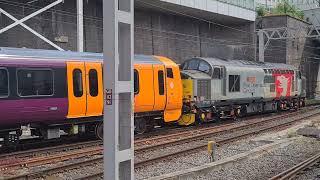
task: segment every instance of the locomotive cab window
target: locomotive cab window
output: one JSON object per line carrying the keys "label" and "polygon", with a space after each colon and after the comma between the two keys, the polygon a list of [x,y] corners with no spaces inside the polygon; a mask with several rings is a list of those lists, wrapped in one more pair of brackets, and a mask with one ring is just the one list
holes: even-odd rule
{"label": "locomotive cab window", "polygon": [[76,69],[74,70],[73,71],[73,92],[75,97],[82,97],[83,93],[83,88],[82,71],[80,69]]}
{"label": "locomotive cab window", "polygon": [[199,71],[204,72],[210,74],[210,70],[211,68],[209,64],[203,61],[200,61],[198,69]]}
{"label": "locomotive cab window", "polygon": [[173,73],[173,72],[172,68],[168,68],[166,69],[167,71],[167,77],[170,78],[174,78]]}
{"label": "locomotive cab window", "polygon": [[139,92],[139,75],[137,70],[135,68],[134,73],[134,94],[138,94]]}
{"label": "locomotive cab window", "polygon": [[215,67],[213,71],[213,73],[212,78],[215,79],[221,79],[221,69],[216,67]]}
{"label": "locomotive cab window", "polygon": [[159,95],[164,95],[164,72],[161,70],[159,70],[158,73],[158,79],[159,91]]}
{"label": "locomotive cab window", "polygon": [[9,95],[9,88],[8,83],[9,85],[8,80],[9,80],[8,75],[8,71],[5,69],[0,69],[0,98],[3,97],[8,97]]}
{"label": "locomotive cab window", "polygon": [[90,94],[92,97],[96,97],[98,94],[98,74],[96,70],[94,69],[90,69],[89,74],[89,84]]}
{"label": "locomotive cab window", "polygon": [[17,80],[18,90],[18,95],[23,97],[30,96],[49,96],[53,95],[54,91],[53,79],[54,79],[52,70],[44,69],[18,69],[17,72],[17,76],[18,82]]}
{"label": "locomotive cab window", "polygon": [[240,75],[229,75],[229,92],[240,92]]}
{"label": "locomotive cab window", "polygon": [[192,60],[188,62],[188,68],[186,69],[191,70],[198,70],[199,63],[200,62],[196,60]]}

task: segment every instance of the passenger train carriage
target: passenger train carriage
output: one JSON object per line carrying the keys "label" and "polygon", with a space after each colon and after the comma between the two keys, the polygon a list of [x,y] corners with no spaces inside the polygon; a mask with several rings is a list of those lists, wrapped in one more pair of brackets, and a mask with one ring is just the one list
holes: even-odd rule
{"label": "passenger train carriage", "polygon": [[[252,62],[248,61],[235,61],[210,58],[193,58],[184,62],[180,67],[170,59],[158,56],[134,55],[134,106],[135,132],[142,133],[156,125],[164,125],[168,123],[178,123],[184,125],[206,122],[224,118],[234,118],[252,113],[290,109],[295,109],[304,105],[305,90],[303,78],[298,70],[291,65]],[[19,142],[22,130],[21,126],[30,126],[32,134],[44,139],[60,138],[62,130],[69,135],[75,135],[89,133],[94,133],[98,138],[102,138],[103,130],[102,122],[103,110],[103,99],[102,54],[94,53],[84,53],[12,48],[0,48],[0,138],[4,138],[3,145],[11,145]]]}
{"label": "passenger train carriage", "polygon": [[[0,48],[0,138],[4,138],[6,144],[17,143],[21,134],[21,126],[31,125],[32,135],[36,135],[46,139],[59,138],[62,130],[66,133],[71,134],[83,134],[89,132],[95,132],[97,137],[102,138],[103,128],[102,124],[103,104],[102,54],[90,53],[63,52],[47,50],[21,49],[13,48]],[[172,122],[177,120],[181,116],[182,100],[182,89],[179,66],[167,58],[158,56],[152,56],[136,55],[134,59],[134,75],[135,81],[134,85],[135,101],[135,123],[137,132],[144,131],[156,122]]]}

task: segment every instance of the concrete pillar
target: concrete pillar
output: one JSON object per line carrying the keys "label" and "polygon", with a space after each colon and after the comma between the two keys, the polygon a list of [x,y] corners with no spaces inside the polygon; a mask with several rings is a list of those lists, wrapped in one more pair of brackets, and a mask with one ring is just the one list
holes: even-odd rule
{"label": "concrete pillar", "polygon": [[259,60],[260,62],[264,62],[264,49],[265,51],[264,36],[263,31],[259,31],[258,33],[259,39]]}
{"label": "concrete pillar", "polygon": [[103,43],[104,65],[104,86],[105,94],[104,117],[104,179],[109,180],[127,180],[134,179],[134,156],[133,145],[134,137],[133,104],[134,93],[133,95],[133,64],[134,38],[133,34],[134,28],[134,0],[103,0]]}

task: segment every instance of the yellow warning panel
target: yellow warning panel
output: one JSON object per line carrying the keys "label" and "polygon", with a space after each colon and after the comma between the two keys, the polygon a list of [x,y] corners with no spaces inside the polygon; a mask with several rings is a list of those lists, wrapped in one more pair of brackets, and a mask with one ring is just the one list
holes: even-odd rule
{"label": "yellow warning panel", "polygon": [[191,79],[184,79],[182,80],[183,90],[183,99],[186,100],[190,100],[191,102],[193,95],[193,80]]}
{"label": "yellow warning panel", "polygon": [[193,124],[195,121],[195,114],[185,114],[183,115],[182,115],[178,121],[178,124],[182,126],[187,126]]}

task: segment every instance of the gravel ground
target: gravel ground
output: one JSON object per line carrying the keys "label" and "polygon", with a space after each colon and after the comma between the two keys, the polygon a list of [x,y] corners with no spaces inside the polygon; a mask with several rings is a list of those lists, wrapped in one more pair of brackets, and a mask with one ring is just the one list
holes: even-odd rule
{"label": "gravel ground", "polygon": [[[265,179],[274,175],[304,160],[319,151],[320,147],[320,141],[310,138],[301,138],[293,144],[283,148],[275,150],[270,153],[260,157],[259,159],[252,159],[242,163],[235,163],[234,168],[230,168],[217,171],[213,171],[208,174],[192,178],[193,179]],[[206,150],[193,154],[175,158],[148,166],[135,169],[135,179],[144,179],[169,173],[174,172],[209,163],[209,158]],[[235,155],[284,138],[288,136],[290,130],[279,133],[266,133],[262,135],[253,136],[230,144],[223,145],[217,148],[216,157],[218,160]],[[84,166],[80,168],[66,171],[64,172],[51,175],[45,179],[51,178],[56,179],[72,179],[97,172],[102,171],[102,163],[97,163],[89,166]],[[192,146],[202,144],[209,139],[201,140],[181,145],[159,149],[155,151],[151,151],[143,154],[136,154],[135,161],[145,158],[167,153],[183,148],[189,148]],[[59,164],[52,164],[34,168],[45,168],[54,166]],[[22,168],[14,173],[26,171],[29,168]],[[229,137],[232,135],[220,134],[222,138]],[[317,116],[307,121],[316,120]],[[236,133],[241,133],[245,130],[240,130]],[[70,160],[74,162],[78,160]]]}
{"label": "gravel ground", "polygon": [[307,169],[300,174],[298,175],[294,178],[292,179],[297,180],[307,180],[314,179],[312,180],[319,179],[320,179],[320,164],[317,164]]}
{"label": "gravel ground", "polygon": [[254,180],[259,179],[267,179],[301,162],[310,157],[320,150],[320,141],[310,138],[302,137],[297,140],[291,144],[287,146],[282,148],[276,149],[267,154],[260,156],[262,157],[257,158],[234,163],[232,168],[224,169],[213,171],[205,175],[198,176],[192,178],[195,179],[201,180],[214,179],[226,179],[230,180],[237,179],[250,179]]}
{"label": "gravel ground", "polygon": [[[210,162],[209,157],[207,151],[201,151],[188,156],[184,156],[173,159],[169,161],[158,163],[151,165],[146,166],[148,167],[136,168],[135,171],[135,179],[145,179],[150,177],[157,176],[164,174],[181,170],[186,169],[204,164]],[[218,148],[216,154],[217,160],[235,155],[246,151],[251,150],[257,147],[270,143],[270,141],[258,141],[242,140],[235,143],[223,145]]]}
{"label": "gravel ground", "polygon": [[[88,175],[96,173],[103,171],[103,167],[102,163],[96,163],[94,164],[93,164],[75,169],[70,170],[66,171],[63,173],[52,174],[50,177],[54,178],[52,179],[70,180],[82,177]],[[44,178],[47,179],[48,179],[48,177]],[[94,156],[97,157],[99,156]]]}
{"label": "gravel ground", "polygon": [[[319,116],[309,118],[309,119],[291,128],[282,131],[270,133],[265,133],[261,135],[249,137],[245,139],[232,144],[224,145],[218,148],[217,156],[219,160],[220,159],[232,156],[268,143],[293,136],[296,136],[295,131],[300,128],[312,122],[319,121]],[[157,176],[186,169],[197,166],[210,162],[206,151],[200,151],[202,152],[195,153],[190,156],[178,157],[166,162],[157,163],[153,165],[148,165],[147,167],[137,168],[135,172],[136,179],[145,179],[150,177]],[[311,154],[317,152],[317,149],[320,149],[320,144],[317,140],[306,138],[301,138],[306,140],[306,145],[304,145],[302,140],[301,151],[302,152],[298,152],[299,148],[293,148],[291,149],[298,157],[288,155],[289,158],[294,159],[293,164],[300,160],[299,157],[303,160],[306,158],[307,153]],[[239,177],[242,177],[241,170],[237,171],[235,166],[234,174],[239,173],[238,177],[234,177],[234,179],[239,179]],[[200,177],[203,179],[207,178],[210,179],[214,179],[213,175],[208,177]],[[308,148],[310,144],[316,146]],[[287,156],[282,156],[284,161]],[[222,179],[228,179],[221,175]],[[309,152],[304,152],[305,149],[309,150]],[[172,152],[175,149],[171,149]],[[262,168],[268,168],[267,166]],[[259,170],[261,171],[262,166]],[[169,152],[171,150],[166,150]],[[273,156],[276,158],[278,156]],[[311,141],[312,143],[307,142]],[[301,153],[301,155],[298,154]],[[255,165],[252,166],[255,167]]]}
{"label": "gravel ground", "polygon": [[[170,154],[174,152],[180,151],[182,149],[196,147],[200,145],[206,144],[209,141],[214,140],[216,141],[233,137],[246,133],[257,131],[257,130],[262,128],[263,127],[268,127],[272,126],[286,122],[293,120],[289,118],[283,118],[285,119],[281,119],[281,121],[274,121],[271,123],[263,123],[263,125],[260,124],[256,126],[249,129],[241,129],[234,131],[229,131],[226,133],[219,133],[217,134],[213,137],[206,138],[199,140],[181,144],[170,146],[159,148],[154,150],[150,150],[144,151],[141,153],[136,153],[135,156],[135,161],[139,161],[163,155]],[[310,112],[304,114],[304,115],[311,114],[315,113],[312,111]],[[316,112],[319,112],[320,110],[316,110]]]}

